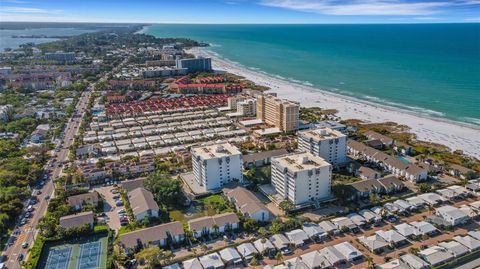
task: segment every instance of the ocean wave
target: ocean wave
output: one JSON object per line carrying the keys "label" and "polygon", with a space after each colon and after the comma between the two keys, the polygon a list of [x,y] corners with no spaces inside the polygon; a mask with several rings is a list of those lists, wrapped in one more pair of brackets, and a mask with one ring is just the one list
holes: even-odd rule
{"label": "ocean wave", "polygon": [[360,97],[362,97],[365,99],[385,105],[396,107],[411,111],[417,112],[426,115],[431,116],[444,117],[445,113],[429,109],[416,106],[411,106],[386,100],[378,97],[366,95],[364,95]]}
{"label": "ocean wave", "polygon": [[480,125],[480,119],[478,118],[466,117],[462,117],[461,119],[466,122],[475,124],[476,125]]}

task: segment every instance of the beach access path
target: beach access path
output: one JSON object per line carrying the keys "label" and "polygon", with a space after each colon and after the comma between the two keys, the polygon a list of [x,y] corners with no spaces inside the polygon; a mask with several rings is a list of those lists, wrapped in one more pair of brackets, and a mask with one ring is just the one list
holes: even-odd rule
{"label": "beach access path", "polygon": [[412,133],[416,134],[418,139],[423,141],[439,143],[447,146],[453,150],[460,150],[469,155],[480,158],[480,128],[472,127],[445,120],[431,118],[412,111],[406,111],[369,102],[363,101],[322,90],[280,79],[257,71],[251,70],[232,62],[220,58],[216,55],[208,51],[204,48],[193,48],[186,51],[197,56],[211,57],[214,69],[222,70],[245,77],[259,85],[267,86],[271,88],[271,92],[277,93],[278,97],[300,102],[301,106],[310,107],[317,106],[322,108],[337,109],[338,115],[343,119],[359,119],[368,122],[385,122],[390,121],[409,126]]}

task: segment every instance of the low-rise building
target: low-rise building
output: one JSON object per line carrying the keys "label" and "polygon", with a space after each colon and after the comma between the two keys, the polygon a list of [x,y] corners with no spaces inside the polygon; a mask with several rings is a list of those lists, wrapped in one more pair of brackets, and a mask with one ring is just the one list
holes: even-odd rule
{"label": "low-rise building", "polygon": [[389,243],[380,236],[377,234],[373,234],[373,235],[368,237],[362,236],[358,237],[358,241],[372,252],[375,253],[381,253],[387,249],[390,245],[390,243]]}
{"label": "low-rise building", "polygon": [[455,258],[460,257],[464,255],[469,252],[469,249],[463,245],[456,241],[449,241],[445,242],[441,242],[437,245],[444,248],[451,253],[452,253]]}
{"label": "low-rise building", "polygon": [[150,246],[166,246],[170,244],[176,244],[182,242],[185,238],[183,226],[180,222],[176,221],[172,222],[130,232],[123,234],[119,236],[120,245],[126,252],[130,252],[142,248]]}
{"label": "low-rise building", "polygon": [[200,257],[198,258],[200,262],[204,269],[221,269],[225,267],[221,257],[218,253],[215,252],[215,253],[208,254]]}
{"label": "low-rise building", "polygon": [[432,246],[430,247],[425,249],[418,252],[418,255],[426,261],[431,265],[433,266],[437,266],[445,263],[454,259],[454,257],[452,253],[448,251],[444,248],[439,246]]}
{"label": "low-rise building", "polygon": [[400,255],[400,260],[406,264],[411,269],[427,269],[429,268],[429,264],[417,256],[408,253],[401,256]]}
{"label": "low-rise building", "polygon": [[469,249],[469,251],[475,251],[479,249],[480,249],[480,240],[475,239],[475,238],[468,235],[464,235],[466,236],[457,236],[453,237],[454,240],[463,245]]}
{"label": "low-rise building", "polygon": [[363,254],[356,248],[351,244],[348,242],[344,242],[334,245],[334,248],[338,250],[342,255],[344,257],[346,261],[351,262],[357,261],[363,259]]}
{"label": "low-rise building", "polygon": [[65,216],[60,218],[59,222],[61,227],[66,229],[71,228],[76,228],[86,226],[88,225],[91,228],[93,228],[94,220],[94,214],[91,210],[87,212],[83,212],[75,214]]}
{"label": "low-rise building", "polygon": [[422,235],[427,235],[432,236],[438,234],[439,232],[437,228],[431,224],[425,221],[419,221],[421,222],[413,221],[415,222],[411,222],[410,225],[417,229],[421,234]]}
{"label": "low-rise building", "polygon": [[252,243],[245,243],[238,245],[236,249],[237,249],[238,253],[248,262],[253,258],[255,254],[259,253],[259,252],[254,246]]}
{"label": "low-rise building", "polygon": [[257,221],[262,222],[267,222],[271,220],[274,215],[268,209],[253,193],[246,189],[242,187],[236,187],[232,189],[228,188],[224,188],[223,192],[226,198],[234,205],[238,212],[242,213],[246,218],[251,218]]}
{"label": "low-rise building", "polygon": [[236,249],[231,247],[230,247],[222,249],[218,252],[220,256],[227,266],[230,265],[237,265],[242,263],[242,259],[240,255]]}
{"label": "low-rise building", "polygon": [[258,167],[270,164],[271,162],[271,158],[288,154],[288,151],[285,149],[274,149],[276,150],[264,151],[260,152],[246,155],[243,155],[243,163],[244,167],[249,168],[254,167]]}
{"label": "low-rise building", "polygon": [[159,217],[159,209],[158,205],[155,201],[152,193],[142,187],[129,191],[128,195],[128,199],[134,215],[137,221],[141,221],[146,217]]}
{"label": "low-rise building", "polygon": [[294,229],[296,230],[289,231],[285,233],[291,244],[297,247],[303,246],[305,243],[309,238],[309,237],[303,230],[299,229]]}
{"label": "low-rise building", "polygon": [[321,269],[330,268],[331,266],[330,262],[326,259],[326,257],[322,255],[319,251],[312,251],[303,255],[302,254],[301,259],[306,266],[310,269]]}
{"label": "low-rise building", "polygon": [[386,241],[393,247],[399,246],[404,244],[408,243],[408,242],[407,238],[402,235],[401,234],[394,230],[382,231],[384,230],[380,230],[375,232],[375,234],[379,235],[381,237]]}
{"label": "low-rise building", "polygon": [[212,216],[208,216],[195,219],[188,221],[189,230],[193,232],[194,236],[197,238],[207,235],[214,232],[223,233],[226,231],[238,229],[239,227],[239,221],[238,216],[234,213],[223,213],[225,214],[220,214]]}
{"label": "low-rise building", "polygon": [[258,252],[262,254],[267,254],[271,253],[275,251],[275,247],[274,246],[269,239],[265,238],[263,239],[259,239],[254,241],[253,243]]}
{"label": "low-rise building", "polygon": [[99,197],[98,192],[95,191],[91,192],[87,192],[87,193],[70,196],[66,199],[70,207],[72,207],[76,210],[80,210],[83,205],[85,204],[89,204],[94,206],[98,206]]}
{"label": "low-rise building", "polygon": [[467,215],[462,211],[455,207],[448,205],[446,205],[436,209],[436,215],[440,216],[452,226],[457,226],[463,224],[464,224],[470,220],[469,216]]}

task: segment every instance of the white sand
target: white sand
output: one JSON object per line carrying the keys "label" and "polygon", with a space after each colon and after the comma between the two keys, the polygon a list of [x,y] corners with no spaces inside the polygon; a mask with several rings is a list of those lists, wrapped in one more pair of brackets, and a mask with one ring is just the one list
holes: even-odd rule
{"label": "white sand", "polygon": [[201,48],[194,48],[188,51],[192,54],[205,56],[213,59],[213,65],[214,69],[222,70],[242,76],[258,84],[270,87],[272,92],[276,92],[279,97],[300,102],[303,107],[317,106],[323,108],[336,109],[340,112],[337,115],[344,119],[359,119],[368,122],[382,122],[391,121],[406,125],[411,128],[411,132],[416,134],[418,139],[420,140],[444,144],[453,150],[461,149],[465,153],[475,157],[480,158],[480,128],[472,127],[438,119],[428,118],[417,115],[413,112],[390,108],[372,103],[362,101],[306,86],[294,83],[250,70],[239,65],[222,59],[211,53]]}

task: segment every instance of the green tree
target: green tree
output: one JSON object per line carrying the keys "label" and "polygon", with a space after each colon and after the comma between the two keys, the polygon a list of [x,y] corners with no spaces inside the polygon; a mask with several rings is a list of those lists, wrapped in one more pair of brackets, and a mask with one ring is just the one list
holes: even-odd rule
{"label": "green tree", "polygon": [[170,178],[170,175],[164,172],[155,172],[148,176],[144,183],[145,188],[151,191],[154,195],[156,201],[160,204],[164,205],[168,207],[177,207],[184,204],[186,199],[182,189],[181,182],[178,180]]}
{"label": "green tree", "polygon": [[431,191],[431,186],[429,184],[425,183],[419,183],[421,184],[417,184],[417,186],[418,190],[422,193],[426,193]]}

